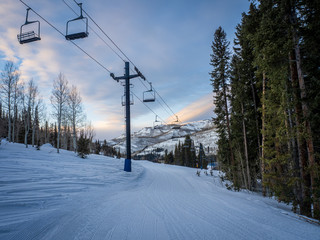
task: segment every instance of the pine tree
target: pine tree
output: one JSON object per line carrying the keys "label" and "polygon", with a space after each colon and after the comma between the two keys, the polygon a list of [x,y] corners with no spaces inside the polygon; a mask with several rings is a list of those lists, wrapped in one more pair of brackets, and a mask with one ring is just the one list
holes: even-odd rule
{"label": "pine tree", "polygon": [[167,156],[167,163],[169,164],[173,164],[174,162],[174,156],[172,151],[171,150]]}
{"label": "pine tree", "polygon": [[174,155],[174,164],[176,165],[183,166],[184,162],[183,163],[182,148],[180,141],[179,141],[178,145],[175,146]]}
{"label": "pine tree", "polygon": [[99,140],[96,140],[95,142],[95,146],[94,153],[96,154],[100,154],[101,150],[101,146]]}
{"label": "pine tree", "polygon": [[[320,52],[319,48],[320,34],[320,6],[319,1],[314,0],[292,1],[295,4],[291,13],[296,15],[291,18],[291,21],[296,19],[295,25],[296,37],[295,54],[297,58],[297,50],[301,51],[301,70],[299,81],[300,94],[303,94],[303,83],[304,82],[305,91],[304,96],[300,95],[302,104],[303,116],[307,146],[309,171],[312,194],[314,214],[315,218],[320,219],[320,149],[314,146],[320,146],[320,132],[319,128],[320,118],[319,110],[320,106],[320,95],[319,97],[320,85],[319,81],[320,77]],[[297,14],[294,7],[300,10]],[[296,23],[301,23],[298,28]],[[297,72],[299,72],[298,65],[297,67]],[[298,19],[297,15],[301,17]],[[296,61],[297,64],[300,61]]]}
{"label": "pine tree", "polygon": [[77,148],[78,156],[80,156],[82,158],[86,158],[87,155],[90,154],[90,150],[89,147],[90,141],[85,135],[83,131],[81,131],[80,134],[80,136],[77,142]]}
{"label": "pine tree", "polygon": [[165,148],[164,161],[167,165],[168,163],[168,150],[166,149]]}
{"label": "pine tree", "polygon": [[[206,159],[205,151],[204,150],[203,145],[204,144],[200,143],[199,150],[198,161],[199,159],[199,165],[201,168],[202,169],[207,169],[208,163]],[[195,165],[194,167],[196,167]]]}
{"label": "pine tree", "polygon": [[[313,129],[319,122],[318,113],[319,101],[315,101],[318,95],[320,85],[317,80],[319,76],[319,54],[317,46],[319,27],[319,5],[314,1],[286,1],[274,0],[272,1],[259,1],[257,5],[251,4],[249,13],[243,15],[241,26],[237,31],[241,54],[236,50],[238,59],[234,63],[232,77],[234,87],[232,93],[232,111],[231,122],[234,144],[237,144],[240,134],[240,122],[243,123],[243,135],[252,143],[252,130],[247,129],[247,126],[253,126],[248,122],[253,119],[248,110],[250,103],[245,86],[249,85],[243,69],[249,70],[247,66],[243,65],[244,61],[249,60],[248,55],[243,55],[243,50],[247,49],[246,43],[250,43],[253,54],[252,66],[256,66],[257,70],[253,75],[259,82],[255,86],[262,87],[261,96],[261,114],[262,150],[259,154],[261,158],[260,166],[264,186],[281,201],[292,202],[295,206],[300,204],[300,212],[311,217],[311,194],[314,208],[314,217],[319,218],[320,213],[319,204],[319,161],[317,157],[317,150],[314,148],[317,134]],[[248,158],[250,169],[252,165],[250,144],[247,144],[248,155],[242,154],[247,152],[239,146],[239,159]],[[246,164],[240,161],[242,167]],[[311,95],[312,101],[308,100]]]}
{"label": "pine tree", "polygon": [[[231,130],[233,135],[232,140],[235,153],[235,161],[239,170],[240,181],[245,188],[250,189],[256,187],[257,177],[261,178],[261,173],[257,172],[256,169],[261,169],[261,163],[260,159],[261,155],[261,137],[260,133],[261,119],[258,109],[261,105],[258,97],[260,89],[258,79],[255,75],[255,68],[253,64],[254,59],[253,52],[253,44],[249,37],[257,25],[253,24],[257,20],[251,15],[243,14],[242,22],[236,28],[236,35],[234,51],[235,53],[232,59],[231,66],[231,113]],[[251,6],[250,14],[255,14],[255,8]]]}
{"label": "pine tree", "polygon": [[292,164],[288,164],[286,160],[291,159],[290,142],[291,130],[288,123],[288,112],[291,111],[291,103],[288,94],[288,56],[291,41],[286,30],[287,26],[285,22],[285,9],[282,2],[274,1],[262,1],[259,7],[262,15],[259,28],[253,38],[255,46],[254,50],[255,58],[254,62],[258,67],[258,75],[262,76],[263,80],[263,94],[262,98],[263,108],[263,127],[262,131],[263,135],[263,153],[262,160],[264,164],[263,181],[264,186],[269,188],[281,201],[289,202],[293,200],[292,196],[294,191],[295,183],[292,172]]}
{"label": "pine tree", "polygon": [[232,146],[232,142],[230,124],[229,108],[228,104],[229,100],[229,62],[230,58],[229,43],[226,38],[226,34],[220,26],[215,32],[214,37],[211,48],[212,48],[211,60],[210,65],[212,65],[213,69],[211,73],[211,80],[213,88],[214,98],[214,104],[215,108],[214,111],[215,115],[213,119],[215,125],[218,133],[218,157],[222,167],[226,171],[227,177],[231,179],[235,185],[238,185],[236,177],[236,168],[234,159],[234,155]]}
{"label": "pine tree", "polygon": [[182,158],[183,166],[191,167],[193,166],[192,161],[193,161],[192,158],[191,149],[192,145],[192,141],[189,135],[188,134],[185,138],[184,145],[183,143],[182,156],[183,156]]}

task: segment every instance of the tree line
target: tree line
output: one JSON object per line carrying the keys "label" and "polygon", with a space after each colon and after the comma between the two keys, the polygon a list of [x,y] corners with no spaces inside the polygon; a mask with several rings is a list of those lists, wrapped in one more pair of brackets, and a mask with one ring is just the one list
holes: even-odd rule
{"label": "tree line", "polygon": [[[56,148],[59,154],[59,149],[64,149],[82,153],[87,152],[80,155],[84,157],[86,154],[96,152],[97,147],[93,140],[95,133],[91,123],[86,121],[86,115],[85,115],[79,90],[73,84],[70,88],[68,82],[65,76],[61,72],[53,82],[50,100],[52,111],[47,113],[43,97],[41,96],[36,82],[32,79],[24,83],[20,78],[21,74],[18,67],[11,61],[7,61],[1,73],[0,86],[0,138],[6,138],[10,142],[23,143],[27,147],[30,145],[39,147],[45,143],[49,143]],[[103,146],[103,151],[107,154],[115,153],[106,146]],[[48,118],[54,119],[50,122]]]}
{"label": "tree line", "polygon": [[170,164],[174,165],[183,166],[194,168],[202,168],[207,169],[208,162],[206,156],[203,146],[200,142],[200,146],[195,146],[193,141],[188,134],[185,138],[184,142],[181,143],[180,140],[175,146],[175,147],[174,151],[167,152],[169,150],[165,150],[164,160],[166,164]]}
{"label": "tree line", "polygon": [[211,83],[213,88],[215,109],[213,120],[218,130],[218,151],[217,155],[220,166],[233,183],[234,189],[245,188],[251,190],[258,190],[260,185],[264,195],[275,196],[281,201],[293,204],[293,210],[305,215],[320,219],[320,132],[319,128],[320,120],[319,114],[320,104],[320,49],[318,45],[320,41],[320,5],[318,1],[312,0],[269,0],[251,1],[249,12],[243,13],[241,23],[237,25],[233,51],[231,51],[224,30],[220,27],[215,31],[212,43],[211,64],[212,68],[211,77]]}

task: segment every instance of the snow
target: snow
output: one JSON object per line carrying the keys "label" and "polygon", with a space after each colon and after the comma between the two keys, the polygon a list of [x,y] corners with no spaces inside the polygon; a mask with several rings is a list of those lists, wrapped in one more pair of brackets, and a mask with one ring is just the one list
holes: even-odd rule
{"label": "snow", "polygon": [[[160,125],[156,127],[146,127],[132,134],[131,139],[132,150],[136,155],[141,156],[149,154],[155,152],[160,155],[165,156],[165,149],[169,152],[174,150],[179,141],[183,143],[186,135],[189,135],[194,142],[195,146],[199,146],[200,143],[202,143],[207,153],[211,154],[215,153],[217,137],[214,126],[211,120],[202,120],[200,121],[190,122],[182,124],[176,124]],[[114,147],[119,150],[124,154],[126,150],[126,142],[125,135],[121,135],[121,136],[112,140],[108,141],[109,145]]]}
{"label": "snow", "polygon": [[227,190],[215,171],[214,176],[207,176],[203,173],[198,177],[195,169],[153,163],[145,161],[133,161],[132,168],[134,172],[128,173],[123,171],[123,160],[96,155],[91,155],[86,159],[77,158],[75,153],[62,150],[59,155],[51,145],[43,145],[39,151],[31,147],[27,148],[20,144],[14,144],[3,141],[0,147],[0,239],[130,239],[247,239],[320,239],[320,225],[307,221],[290,211],[290,207],[269,198],[264,198],[251,192],[235,192]]}

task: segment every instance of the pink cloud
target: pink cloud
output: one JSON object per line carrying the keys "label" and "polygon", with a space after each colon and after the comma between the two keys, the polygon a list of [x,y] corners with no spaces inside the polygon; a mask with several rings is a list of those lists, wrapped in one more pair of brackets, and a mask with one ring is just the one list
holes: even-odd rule
{"label": "pink cloud", "polygon": [[[197,119],[199,120],[203,120],[202,117],[204,118],[208,118],[208,116],[212,115],[213,105],[213,100],[212,95],[211,93],[206,95],[194,102],[185,107],[176,114],[181,122],[185,122]],[[172,116],[165,121],[171,122],[176,117]]]}

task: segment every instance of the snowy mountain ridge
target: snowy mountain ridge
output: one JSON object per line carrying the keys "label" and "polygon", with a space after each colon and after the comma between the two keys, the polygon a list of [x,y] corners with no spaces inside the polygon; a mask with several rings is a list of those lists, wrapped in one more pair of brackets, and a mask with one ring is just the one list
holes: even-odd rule
{"label": "snowy mountain ridge", "polygon": [[[153,127],[146,127],[136,132],[131,135],[132,151],[136,154],[143,155],[151,153],[157,149],[157,153],[164,156],[164,151],[168,149],[168,152],[173,151],[176,144],[184,142],[185,137],[189,135],[194,142],[194,146],[198,146],[201,142],[208,153],[214,153],[216,145],[216,134],[214,125],[211,120],[202,120],[200,121],[190,122],[179,124],[157,125]],[[124,134],[118,137],[107,142],[112,146],[124,153],[126,149],[126,139]]]}

